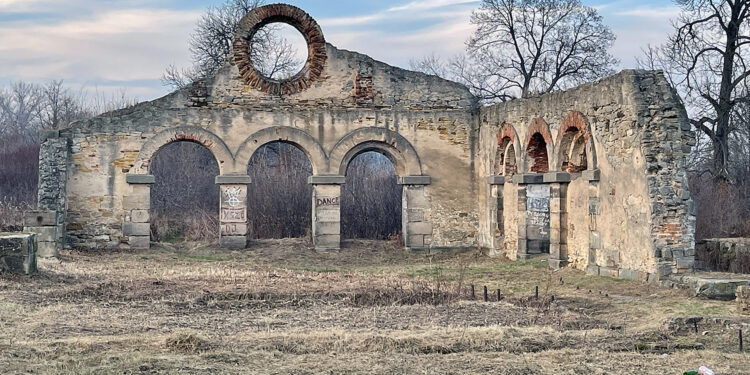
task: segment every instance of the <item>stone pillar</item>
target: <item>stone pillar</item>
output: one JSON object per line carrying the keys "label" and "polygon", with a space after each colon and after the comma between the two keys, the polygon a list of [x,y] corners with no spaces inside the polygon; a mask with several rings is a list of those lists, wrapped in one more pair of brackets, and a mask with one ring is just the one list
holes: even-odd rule
{"label": "stone pillar", "polygon": [[567,229],[568,225],[567,193],[571,175],[565,172],[553,172],[544,175],[544,183],[550,183],[550,254],[549,263],[551,268],[555,269],[559,269],[567,265],[568,261],[568,254],[567,241],[568,233]]}
{"label": "stone pillar", "polygon": [[[65,245],[67,206],[67,174],[69,158],[69,139],[59,133],[60,131],[40,131],[39,173],[38,206],[39,212],[54,212],[54,224],[49,221],[49,216],[45,216],[45,222],[39,225],[33,221],[23,224],[28,227],[39,229],[38,238],[42,239],[40,251],[42,257],[57,256],[58,250]],[[52,231],[54,231],[54,238],[49,237]],[[54,229],[48,227],[55,225]],[[36,233],[35,229],[29,230]]]}
{"label": "stone pillar", "polygon": [[529,259],[530,255],[528,250],[527,221],[527,184],[539,184],[543,183],[543,175],[539,174],[517,174],[513,176],[513,181],[517,186],[517,193],[518,199],[516,208],[517,210],[518,224],[518,242],[516,260],[522,260]]}
{"label": "stone pillar", "polygon": [[247,217],[247,185],[251,183],[251,178],[247,175],[222,175],[216,177],[215,181],[220,187],[220,210],[219,214],[220,224],[219,232],[220,244],[221,248],[234,249],[244,249],[247,245],[247,234],[248,230]]}
{"label": "stone pillar", "polygon": [[431,176],[422,175],[420,176],[403,176],[398,178],[398,183],[403,186],[402,195],[402,233],[405,249],[412,251],[418,251],[428,249],[432,239],[433,230],[433,226],[429,219],[429,215],[431,206],[429,200],[426,189],[427,185],[431,184]]}
{"label": "stone pillar", "polygon": [[505,180],[505,176],[489,176],[487,181],[490,186],[489,211],[489,234],[491,243],[490,256],[499,256],[504,254],[504,239],[505,235],[504,220],[504,199],[503,195]]}
{"label": "stone pillar", "polygon": [[317,251],[326,252],[331,252],[340,250],[341,237],[341,185],[345,183],[345,176],[335,175],[316,175],[309,178],[308,182],[313,185],[312,208],[312,231],[313,243]]}
{"label": "stone pillar", "polygon": [[62,226],[58,224],[58,212],[53,210],[38,210],[32,211],[24,212],[24,232],[36,234],[37,247],[36,248],[36,256],[43,258],[55,258],[59,256],[59,251],[62,247]]}
{"label": "stone pillar", "polygon": [[597,223],[600,212],[599,182],[600,178],[600,170],[589,170],[583,172],[582,177],[589,181],[589,209],[588,216],[589,238],[589,250],[588,263],[586,269],[587,274],[592,275],[599,275],[599,266],[597,263],[597,253],[602,247],[600,235]]}
{"label": "stone pillar", "polygon": [[150,245],[150,191],[151,185],[155,183],[155,177],[152,175],[127,175],[126,180],[131,188],[131,193],[123,198],[123,208],[125,212],[125,219],[123,225],[123,235],[132,249],[148,249]]}

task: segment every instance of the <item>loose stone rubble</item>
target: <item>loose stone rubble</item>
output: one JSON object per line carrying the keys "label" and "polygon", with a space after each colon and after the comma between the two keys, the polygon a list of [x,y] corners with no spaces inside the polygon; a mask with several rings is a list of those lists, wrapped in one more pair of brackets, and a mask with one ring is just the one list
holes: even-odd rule
{"label": "loose stone rubble", "polygon": [[[694,209],[685,174],[685,161],[694,137],[679,98],[661,72],[631,70],[567,91],[483,107],[464,86],[422,73],[407,71],[328,44],[315,20],[297,7],[277,3],[254,10],[243,19],[228,63],[216,75],[159,99],[75,123],[69,128],[44,134],[40,158],[39,210],[54,210],[59,229],[59,245],[107,248],[145,248],[149,246],[150,186],[156,179],[148,173],[153,154],[169,142],[186,141],[201,144],[212,152],[221,168],[215,182],[221,186],[220,227],[217,231],[222,247],[245,248],[247,209],[252,209],[254,197],[247,197],[247,165],[256,149],[274,140],[291,143],[304,151],[313,166],[312,229],[314,244],[318,250],[337,250],[340,245],[340,194],[349,161],[362,152],[377,151],[390,158],[403,188],[403,240],[407,249],[432,251],[445,248],[489,248],[492,255],[521,259],[549,251],[551,267],[574,266],[592,274],[651,281],[694,268]],[[248,58],[247,41],[255,26],[271,20],[290,23],[303,33],[312,52],[304,69],[292,79],[279,82],[260,76]]]}

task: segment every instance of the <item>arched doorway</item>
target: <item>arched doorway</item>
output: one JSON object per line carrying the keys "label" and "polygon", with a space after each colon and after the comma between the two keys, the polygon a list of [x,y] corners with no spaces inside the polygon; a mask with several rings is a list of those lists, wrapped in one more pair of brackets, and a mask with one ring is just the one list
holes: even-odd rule
{"label": "arched doorway", "polygon": [[398,183],[394,165],[387,157],[380,153],[373,151],[367,151],[355,156],[349,163],[346,173],[346,182],[342,188],[341,197],[341,213],[342,239],[358,239],[379,240],[400,239],[402,228],[402,188]]}
{"label": "arched doorway", "polygon": [[216,232],[219,225],[217,209],[219,205],[219,188],[215,183],[215,177],[219,175],[219,166],[211,151],[201,144],[189,141],[174,141],[160,148],[152,157],[149,166],[149,174],[154,176],[154,183],[150,190],[150,218],[151,240],[158,242],[199,241],[216,241],[218,237]]}
{"label": "arched doorway", "polygon": [[[325,199],[318,199],[324,206],[317,204],[312,208],[314,217],[323,212],[331,212],[340,229],[340,210],[341,184],[347,183],[349,167],[358,156],[372,152],[380,154],[374,157],[389,161],[397,178],[397,184],[401,186],[402,202],[400,212],[401,221],[403,245],[409,249],[422,249],[428,247],[432,239],[433,227],[430,221],[430,198],[424,186],[431,185],[431,177],[422,174],[422,167],[420,159],[415,149],[407,139],[395,132],[387,129],[367,127],[352,131],[337,142],[330,154],[330,164],[332,170],[337,167],[339,172],[337,176],[314,176],[318,182],[314,187],[314,194]],[[339,243],[332,243],[340,238],[340,231],[335,231],[336,235],[319,231],[314,228],[314,236],[316,236],[316,248],[332,248]]]}
{"label": "arched doorway", "polygon": [[252,182],[248,187],[248,239],[302,238],[310,235],[311,223],[312,187],[307,180],[313,173],[312,165],[306,154],[297,146],[289,142],[275,141],[266,144],[257,149],[248,163],[247,170]]}

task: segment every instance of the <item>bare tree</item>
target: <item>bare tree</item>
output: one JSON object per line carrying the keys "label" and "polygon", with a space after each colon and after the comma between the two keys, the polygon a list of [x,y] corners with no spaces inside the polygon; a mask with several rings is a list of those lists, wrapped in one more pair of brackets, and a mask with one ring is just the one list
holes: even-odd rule
{"label": "bare tree", "polygon": [[563,89],[612,74],[617,60],[608,52],[616,38],[611,30],[602,23],[602,19],[595,9],[585,6],[578,0],[483,0],[481,7],[472,14],[472,22],[478,28],[467,42],[466,55],[455,57],[445,65],[430,57],[412,64],[413,68],[433,74],[449,71],[447,78],[466,84],[476,95],[486,101],[500,101]]}
{"label": "bare tree", "polygon": [[42,89],[37,85],[24,82],[15,82],[9,88],[0,90],[0,133],[5,134],[12,134],[27,135],[34,134],[41,129],[41,116],[44,106],[44,97],[42,93]]}
{"label": "bare tree", "polygon": [[[190,46],[193,62],[193,67],[186,69],[180,69],[172,65],[168,67],[162,77],[162,84],[177,89],[183,87],[195,81],[211,76],[226,63],[227,58],[232,51],[233,38],[237,30],[238,24],[242,17],[250,11],[264,4],[264,0],[227,0],[224,4],[217,7],[211,7],[199,20],[195,30],[191,37]],[[297,73],[304,60],[298,56],[291,43],[279,34],[279,26],[271,24],[258,30],[250,44],[250,52],[251,58],[257,70],[268,77],[276,79],[285,79]]]}
{"label": "bare tree", "polygon": [[91,110],[86,108],[83,99],[82,95],[74,95],[69,89],[65,87],[62,80],[53,80],[47,84],[42,88],[42,92],[44,103],[44,107],[41,114],[42,128],[49,129],[60,129],[66,127],[74,121],[91,117],[93,114]]}
{"label": "bare tree", "polygon": [[750,88],[747,83],[750,72],[748,65],[750,39],[749,32],[750,2],[743,0],[676,0],[683,10],[675,25],[675,31],[664,45],[646,49],[640,65],[646,67],[663,69],[678,88],[689,110],[692,124],[711,142],[712,150],[710,172],[719,179],[730,179],[729,163],[732,158],[730,149],[731,137],[743,121],[737,110],[740,105],[750,104]]}

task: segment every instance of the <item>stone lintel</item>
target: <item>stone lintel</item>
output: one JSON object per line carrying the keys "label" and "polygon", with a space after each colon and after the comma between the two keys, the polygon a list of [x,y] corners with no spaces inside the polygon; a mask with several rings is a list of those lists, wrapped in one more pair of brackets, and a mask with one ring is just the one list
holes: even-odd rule
{"label": "stone lintel", "polygon": [[410,176],[398,176],[398,185],[431,185],[431,177],[427,175],[421,175],[419,176],[415,175]]}
{"label": "stone lintel", "polygon": [[129,174],[127,175],[126,176],[126,182],[130,184],[154,184],[155,182],[155,176],[151,175],[141,175]]}
{"label": "stone lintel", "polygon": [[513,176],[512,181],[517,184],[539,184],[544,183],[544,174],[517,174]]}
{"label": "stone lintel", "polygon": [[572,177],[570,173],[564,172],[552,172],[543,174],[543,183],[566,183],[571,181]]}
{"label": "stone lintel", "polygon": [[582,172],[582,178],[588,181],[600,181],[601,177],[601,172],[598,168],[594,170],[587,170]]}
{"label": "stone lintel", "polygon": [[253,179],[248,175],[244,175],[238,174],[236,175],[224,175],[216,176],[215,180],[215,184],[220,185],[244,185],[251,184]]}
{"label": "stone lintel", "polygon": [[487,179],[487,183],[490,185],[504,185],[506,181],[505,176],[499,175],[492,175],[494,176],[489,176]]}
{"label": "stone lintel", "polygon": [[308,183],[312,185],[340,185],[345,183],[347,177],[340,175],[313,175],[308,178]]}

